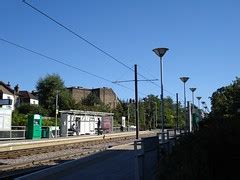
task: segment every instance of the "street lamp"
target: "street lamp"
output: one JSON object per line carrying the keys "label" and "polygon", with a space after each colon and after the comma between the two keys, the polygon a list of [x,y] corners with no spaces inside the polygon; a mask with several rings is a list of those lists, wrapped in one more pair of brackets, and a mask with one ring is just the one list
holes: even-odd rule
{"label": "street lamp", "polygon": [[196,97],[198,100],[198,107],[200,111],[200,101],[202,97]]}
{"label": "street lamp", "polygon": [[[205,101],[200,102],[202,103],[202,108],[204,112],[205,114],[206,112],[205,106],[206,107]],[[204,111],[204,109],[205,109],[205,110]]]}
{"label": "street lamp", "polygon": [[163,133],[164,131],[164,107],[163,92],[163,71],[162,58],[166,52],[167,50],[168,52],[168,48],[156,48],[154,49],[153,50],[153,51],[156,55],[160,57],[160,72],[161,88],[161,112],[160,116],[161,115],[162,131]]}
{"label": "street lamp", "polygon": [[194,108],[194,93],[196,90],[196,88],[188,88],[191,90],[192,94],[192,98],[193,110]]}
{"label": "street lamp", "polygon": [[189,79],[189,77],[180,77],[180,79],[184,84],[184,106],[185,120],[185,132],[187,129],[187,121],[186,106],[186,94],[185,85],[186,83]]}

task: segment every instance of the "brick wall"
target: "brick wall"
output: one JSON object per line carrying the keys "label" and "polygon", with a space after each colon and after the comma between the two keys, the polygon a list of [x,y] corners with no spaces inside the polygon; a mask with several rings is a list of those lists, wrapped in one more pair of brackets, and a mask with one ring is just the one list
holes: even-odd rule
{"label": "brick wall", "polygon": [[111,108],[115,108],[118,102],[118,101],[117,97],[114,91],[110,88],[102,87],[104,88],[89,89],[78,87],[70,87],[72,88],[68,88],[72,96],[76,102],[81,102],[81,100],[87,97],[91,92],[95,94],[96,96],[100,98],[102,102],[106,105],[110,105]]}

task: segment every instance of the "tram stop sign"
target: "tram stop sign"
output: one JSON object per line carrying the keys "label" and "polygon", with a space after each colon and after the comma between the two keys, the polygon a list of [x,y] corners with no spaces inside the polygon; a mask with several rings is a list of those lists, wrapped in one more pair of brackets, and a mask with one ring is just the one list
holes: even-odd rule
{"label": "tram stop sign", "polygon": [[0,105],[12,105],[12,99],[0,99]]}

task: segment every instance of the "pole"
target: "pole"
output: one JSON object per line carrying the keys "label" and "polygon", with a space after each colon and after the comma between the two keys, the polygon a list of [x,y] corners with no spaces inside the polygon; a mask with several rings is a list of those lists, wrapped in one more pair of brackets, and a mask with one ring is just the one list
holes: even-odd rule
{"label": "pole", "polygon": [[192,101],[193,107],[192,110],[194,107],[194,90],[192,93]]}
{"label": "pole", "polygon": [[156,118],[155,121],[155,128],[157,128],[157,102],[155,102],[156,108],[155,107],[156,112],[155,117]]}
{"label": "pole", "polygon": [[162,73],[163,69],[162,71],[163,67],[162,62],[162,57],[160,57],[160,72],[161,86],[161,118],[162,128],[162,132],[164,132],[164,107],[163,92],[163,71]]}
{"label": "pole", "polygon": [[184,84],[184,106],[185,120],[185,133],[187,132],[187,128],[188,124],[187,126],[188,121],[187,123],[187,117],[186,104],[186,94],[185,85],[185,81]]}
{"label": "pole", "polygon": [[135,63],[134,67],[135,81],[135,106],[136,122],[136,139],[140,138],[139,137],[139,114],[138,110],[139,112],[138,105],[138,86],[137,71],[137,66]]}
{"label": "pole", "polygon": [[178,93],[176,93],[176,129],[180,128],[179,127],[179,106],[178,97]]}
{"label": "pole", "polygon": [[128,126],[127,130],[129,131],[129,121],[130,117],[129,106],[129,101],[128,103],[128,124],[127,128]]}
{"label": "pole", "polygon": [[55,138],[57,138],[57,123],[58,109],[58,95],[59,91],[57,89],[56,94],[56,110],[55,123]]}

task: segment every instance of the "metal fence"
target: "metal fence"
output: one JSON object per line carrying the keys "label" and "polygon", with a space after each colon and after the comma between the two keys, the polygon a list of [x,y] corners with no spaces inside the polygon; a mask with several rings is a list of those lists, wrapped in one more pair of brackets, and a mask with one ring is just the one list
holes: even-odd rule
{"label": "metal fence", "polygon": [[175,145],[176,141],[184,132],[182,131],[171,130],[169,129],[164,132],[158,133],[158,135],[154,137],[151,137],[143,138],[140,140],[134,142],[134,149],[136,153],[135,160],[136,176],[135,174],[136,180],[139,180],[158,179],[158,171],[160,163],[160,159],[165,155],[163,154],[168,154],[172,152],[172,147]]}
{"label": "metal fence", "polygon": [[10,140],[25,139],[26,135],[26,126],[12,126],[11,130],[4,130],[0,131],[0,140]]}

